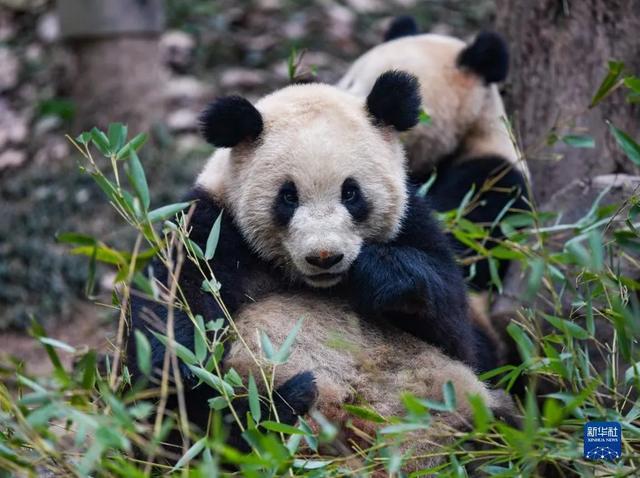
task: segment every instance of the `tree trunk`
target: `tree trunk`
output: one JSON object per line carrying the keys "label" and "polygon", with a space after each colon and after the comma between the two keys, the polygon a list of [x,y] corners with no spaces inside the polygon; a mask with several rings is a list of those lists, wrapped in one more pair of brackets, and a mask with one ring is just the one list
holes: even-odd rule
{"label": "tree trunk", "polygon": [[[627,103],[625,93],[620,89],[592,109],[587,108],[606,72],[608,60],[624,61],[626,72],[640,74],[640,3],[636,0],[539,0],[531,1],[497,0],[496,29],[504,35],[511,48],[511,72],[505,88],[505,101],[517,137],[526,155],[532,174],[533,188],[538,201],[543,202],[573,179],[587,178],[610,173],[637,173],[632,164],[617,147],[606,123],[607,119],[636,139],[639,135],[638,106]],[[552,147],[546,147],[547,137],[555,126],[559,135],[570,133],[586,134],[594,138],[596,144],[594,149],[574,148],[557,141]]]}
{"label": "tree trunk", "polygon": [[70,44],[76,55],[78,74],[73,86],[73,95],[77,107],[75,128],[79,130],[97,126],[105,130],[109,122],[117,121],[127,123],[132,132],[147,131],[150,125],[161,117],[162,109],[161,93],[164,82],[158,42],[158,37],[164,26],[163,0],[58,0],[58,11],[63,36]]}
{"label": "tree trunk", "polygon": [[110,122],[122,122],[128,124],[130,131],[135,134],[148,131],[152,124],[163,116],[162,89],[165,79],[161,64],[157,38],[135,37],[111,37],[72,42],[77,61],[78,76],[73,86],[73,94],[76,104],[76,114],[75,129],[81,131],[96,126],[105,130]]}

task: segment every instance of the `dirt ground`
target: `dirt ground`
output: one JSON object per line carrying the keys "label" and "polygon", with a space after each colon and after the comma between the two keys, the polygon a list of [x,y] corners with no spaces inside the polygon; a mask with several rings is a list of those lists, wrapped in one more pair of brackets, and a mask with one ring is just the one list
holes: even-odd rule
{"label": "dirt ground", "polygon": [[[63,342],[75,348],[78,354],[82,353],[89,349],[94,349],[100,353],[106,353],[113,349],[109,346],[115,338],[115,321],[106,310],[90,303],[86,303],[78,305],[67,321],[54,323],[46,328],[47,336]],[[0,363],[5,364],[16,361],[24,363],[27,372],[32,375],[44,376],[51,372],[53,368],[44,347],[40,345],[36,339],[22,331],[3,331],[0,335]],[[58,349],[60,359],[65,367],[70,366],[74,359],[75,354]]]}

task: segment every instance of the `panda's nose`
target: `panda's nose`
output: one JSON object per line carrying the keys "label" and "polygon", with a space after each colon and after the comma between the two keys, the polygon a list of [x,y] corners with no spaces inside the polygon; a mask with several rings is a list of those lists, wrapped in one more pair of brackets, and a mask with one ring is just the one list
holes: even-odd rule
{"label": "panda's nose", "polygon": [[328,269],[337,264],[344,258],[344,254],[336,254],[332,255],[322,250],[319,255],[307,256],[306,255],[305,259],[308,263],[314,266],[324,269]]}

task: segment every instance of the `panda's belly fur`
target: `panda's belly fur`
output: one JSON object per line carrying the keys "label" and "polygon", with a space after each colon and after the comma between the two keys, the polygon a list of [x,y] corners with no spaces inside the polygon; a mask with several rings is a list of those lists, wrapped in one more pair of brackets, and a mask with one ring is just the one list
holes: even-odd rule
{"label": "panda's belly fur", "polygon": [[401,415],[404,409],[399,398],[402,392],[410,392],[419,397],[442,400],[443,386],[448,380],[453,383],[456,392],[459,416],[471,417],[466,395],[479,394],[490,408],[496,405],[494,396],[467,366],[444,355],[435,347],[388,325],[363,321],[347,304],[335,299],[319,299],[309,294],[274,294],[243,308],[235,316],[235,326],[247,345],[236,339],[231,346],[224,365],[227,369],[233,367],[245,378],[251,372],[258,382],[262,382],[259,363],[266,372],[272,368],[265,360],[260,345],[260,330],[267,334],[277,350],[301,317],[304,323],[297,335],[287,362],[276,367],[275,388],[299,372],[312,371],[316,379],[319,393],[317,407],[320,411],[337,420],[343,419],[342,405],[346,403],[366,404],[384,416]]}

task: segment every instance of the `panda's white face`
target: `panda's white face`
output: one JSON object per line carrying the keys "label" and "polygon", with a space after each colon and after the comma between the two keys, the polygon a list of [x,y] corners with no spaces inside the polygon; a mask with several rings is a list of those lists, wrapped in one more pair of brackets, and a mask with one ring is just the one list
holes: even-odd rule
{"label": "panda's white face", "polygon": [[264,258],[283,266],[294,277],[314,287],[329,287],[339,283],[356,257],[364,241],[388,241],[398,232],[404,213],[407,197],[404,153],[395,133],[387,127],[375,126],[368,115],[362,100],[326,85],[301,85],[286,88],[266,97],[255,105],[264,119],[264,130],[257,142],[219,151],[199,178],[199,184],[222,198],[231,210],[238,226],[255,251]]}

